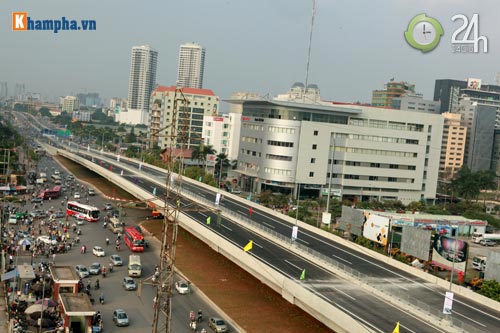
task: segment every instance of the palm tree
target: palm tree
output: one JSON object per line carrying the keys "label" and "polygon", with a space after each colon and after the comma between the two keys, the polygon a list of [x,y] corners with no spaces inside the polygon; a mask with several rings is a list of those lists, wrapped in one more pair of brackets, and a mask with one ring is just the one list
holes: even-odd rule
{"label": "palm tree", "polygon": [[231,164],[228,158],[227,154],[223,153],[219,153],[216,157],[215,164],[214,173],[214,175],[216,170],[217,172],[219,181],[219,185],[220,187],[220,182],[224,168],[230,166]]}

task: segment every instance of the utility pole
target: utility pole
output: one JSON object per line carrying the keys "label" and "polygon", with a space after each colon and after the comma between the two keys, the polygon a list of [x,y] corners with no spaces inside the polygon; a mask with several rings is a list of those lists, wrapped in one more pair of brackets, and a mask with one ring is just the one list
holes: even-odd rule
{"label": "utility pole", "polygon": [[[163,332],[172,333],[172,300],[174,280],[174,271],[176,251],[176,246],[178,230],[178,216],[181,209],[180,200],[176,198],[180,192],[180,188],[182,184],[182,167],[183,151],[186,140],[186,135],[188,126],[189,114],[188,102],[180,88],[176,88],[174,96],[174,104],[172,112],[172,122],[169,127],[171,128],[167,137],[167,160],[166,162],[167,170],[165,200],[165,210],[162,233],[162,242],[160,256],[158,283],[154,300],[154,313],[152,333]],[[180,159],[178,173],[174,172],[175,162]]]}

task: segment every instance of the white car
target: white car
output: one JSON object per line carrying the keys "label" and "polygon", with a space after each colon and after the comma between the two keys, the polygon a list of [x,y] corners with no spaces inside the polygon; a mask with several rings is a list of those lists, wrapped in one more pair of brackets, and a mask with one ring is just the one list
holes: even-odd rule
{"label": "white car", "polygon": [[80,193],[79,192],[75,192],[74,195],[74,199],[80,199],[81,197]]}
{"label": "white car", "polygon": [[103,248],[99,246],[94,246],[92,251],[93,255],[97,256],[98,257],[103,257],[105,256],[105,252]]}
{"label": "white car", "polygon": [[89,272],[87,268],[83,265],[76,265],[75,268],[76,273],[81,277],[79,278],[84,278],[89,276]]}
{"label": "white car", "polygon": [[45,236],[40,236],[37,238],[37,242],[41,242],[48,245],[57,245],[57,241],[50,238],[51,237]]}
{"label": "white car", "polygon": [[175,283],[175,287],[178,293],[181,294],[188,294],[189,292],[189,286],[186,281],[179,281]]}

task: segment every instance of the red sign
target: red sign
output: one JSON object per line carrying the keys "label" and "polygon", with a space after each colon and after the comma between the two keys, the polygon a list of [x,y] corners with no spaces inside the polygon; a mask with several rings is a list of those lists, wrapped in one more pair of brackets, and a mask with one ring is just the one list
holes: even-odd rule
{"label": "red sign", "polygon": [[245,121],[249,121],[252,119],[249,117],[245,116],[241,118],[243,119],[241,120]]}
{"label": "red sign", "polygon": [[224,120],[224,118],[222,117],[214,117],[214,121],[221,122],[225,121]]}

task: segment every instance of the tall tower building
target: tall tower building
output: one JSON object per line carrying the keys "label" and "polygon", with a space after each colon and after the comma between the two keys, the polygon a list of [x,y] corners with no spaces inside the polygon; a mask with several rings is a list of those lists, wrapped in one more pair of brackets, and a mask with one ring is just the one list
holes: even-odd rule
{"label": "tall tower building", "polygon": [[192,43],[188,43],[180,46],[178,67],[177,86],[181,87],[202,89],[203,81],[205,57],[205,48],[198,44]]}
{"label": "tall tower building", "polygon": [[150,47],[149,45],[143,45],[141,46],[134,46],[132,50],[128,96],[128,101],[127,105],[128,109],[147,111],[149,110],[149,105],[150,97],[155,85],[156,79],[157,64],[158,52]]}

